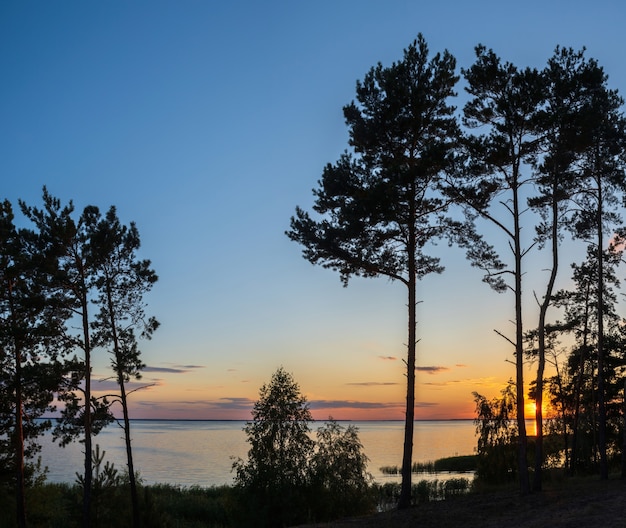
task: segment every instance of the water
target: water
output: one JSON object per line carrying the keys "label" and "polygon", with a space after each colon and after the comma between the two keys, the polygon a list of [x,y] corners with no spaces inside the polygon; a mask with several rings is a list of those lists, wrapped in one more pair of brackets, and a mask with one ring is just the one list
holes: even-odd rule
{"label": "water", "polygon": [[[182,421],[136,420],[131,423],[135,467],[146,484],[165,483],[186,486],[206,486],[232,484],[233,480],[232,466],[233,458],[246,458],[249,447],[242,429],[246,422],[240,421]],[[424,462],[450,456],[473,454],[476,444],[475,429],[472,421],[419,421],[415,423],[414,444],[414,462]],[[349,424],[357,426],[364,451],[370,460],[368,468],[377,482],[399,481],[399,476],[384,475],[379,471],[382,466],[400,466],[402,460],[404,423],[400,421],[365,421],[361,422],[338,422],[345,426]],[[42,460],[49,470],[48,482],[74,482],[77,472],[83,473],[83,444],[75,443],[62,449],[51,441],[51,434],[47,433],[43,439]],[[94,445],[99,444],[101,451],[105,450],[105,461],[113,462],[120,471],[125,468],[125,451],[122,429],[113,423],[94,438]],[[317,422],[313,424],[314,431],[322,422]]]}

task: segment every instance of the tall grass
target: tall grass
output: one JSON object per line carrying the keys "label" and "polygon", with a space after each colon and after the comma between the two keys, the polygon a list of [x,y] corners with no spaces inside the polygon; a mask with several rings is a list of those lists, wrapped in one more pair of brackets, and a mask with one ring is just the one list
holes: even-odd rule
{"label": "tall grass", "polygon": [[[462,478],[449,478],[451,479],[436,480],[430,481],[422,480],[412,485],[412,505],[433,501],[445,500],[457,495],[463,494],[469,492],[472,486],[470,479]],[[374,487],[377,493],[378,511],[386,511],[396,507],[400,494],[401,484],[395,483],[374,484]]]}
{"label": "tall grass", "polygon": [[[477,455],[468,455],[464,456],[456,456],[439,459],[435,461],[421,462],[417,462],[412,465],[412,473],[426,473],[433,474],[443,472],[455,472],[459,473],[476,471],[478,458]],[[379,469],[383,474],[394,475],[402,473],[400,466],[384,466]]]}
{"label": "tall grass", "polygon": [[[183,487],[160,484],[140,487],[140,508],[143,526],[154,528],[226,528],[251,525],[246,521],[242,525],[242,519],[255,519],[254,504],[242,502],[242,498],[232,487]],[[28,490],[27,497],[29,528],[78,528],[81,524],[81,495],[79,486],[66,484],[45,484]],[[100,497],[98,507],[101,514],[92,526],[96,528],[101,527],[130,528],[132,521],[129,492],[126,486],[122,486]],[[470,481],[466,479],[446,479],[448,480],[421,481],[413,485],[413,504],[446,499],[454,495],[467,492],[470,488]],[[393,508],[397,505],[400,489],[399,483],[372,484],[364,493],[362,500],[372,506],[365,509],[382,511]],[[14,509],[14,497],[6,491],[0,494],[0,508],[4,513],[0,518],[0,528],[15,528]]]}

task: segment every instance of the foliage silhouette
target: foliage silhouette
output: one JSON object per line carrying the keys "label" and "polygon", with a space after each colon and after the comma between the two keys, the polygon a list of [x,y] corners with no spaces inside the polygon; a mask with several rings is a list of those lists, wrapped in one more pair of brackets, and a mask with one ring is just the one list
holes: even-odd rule
{"label": "foliage silhouette", "polygon": [[429,244],[446,237],[468,244],[478,242],[470,225],[452,221],[446,214],[451,200],[440,191],[444,174],[455,165],[454,153],[459,134],[453,107],[448,104],[458,78],[455,72],[456,60],[446,51],[431,58],[422,34],[404,52],[403,59],[387,67],[377,64],[356,87],[356,101],[343,108],[353,153],[345,152],[336,163],[325,166],[318,188],[314,190],[316,220],[298,206],[287,235],[304,247],[303,256],[312,263],[338,271],[345,286],[351,277],[385,277],[406,285],[408,295],[408,316],[406,416],[402,469],[402,490],[399,507],[410,505],[415,395],[417,280],[443,270],[438,258],[427,254]]}
{"label": "foliage silhouette", "polygon": [[261,386],[259,399],[254,406],[251,421],[244,428],[250,448],[246,461],[239,459],[234,462],[236,499],[240,505],[238,522],[244,526],[253,523],[257,526],[284,526],[309,521],[325,520],[348,514],[368,512],[373,506],[374,497],[370,485],[371,478],[366,469],[367,461],[355,427],[344,428],[332,419],[317,430],[317,442],[312,440],[310,426],[312,419],[307,401],[293,377],[281,367],[272,376],[270,382]]}

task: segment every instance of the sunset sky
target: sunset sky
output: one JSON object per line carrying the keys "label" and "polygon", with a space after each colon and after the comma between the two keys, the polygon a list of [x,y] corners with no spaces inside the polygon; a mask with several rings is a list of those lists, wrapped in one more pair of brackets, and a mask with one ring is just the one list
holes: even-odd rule
{"label": "sunset sky", "polygon": [[[131,395],[133,418],[247,419],[260,387],[281,364],[299,383],[317,419],[402,419],[405,411],[406,288],[383,279],[356,279],[343,289],[337,273],[312,265],[301,257],[301,248],[284,235],[297,204],[309,210],[324,164],[335,161],[349,144],[341,107],[355,99],[355,84],[378,62],[390,66],[421,31],[434,54],[447,48],[463,68],[472,65],[474,45],[482,43],[518,66],[543,67],[557,45],[586,49],[608,72],[610,85],[626,95],[626,4],[620,1],[398,1],[232,1],[3,1],[0,5],[0,198],[40,205],[43,185],[64,202],[73,200],[79,210],[86,205],[116,206],[123,222],[136,221],[142,240],[141,257],[150,259],[160,279],[148,299],[148,311],[162,322],[152,341],[141,343],[148,388]],[[447,271],[425,279],[419,287],[416,418],[473,418],[472,390],[493,397],[514,374],[512,349],[494,330],[511,334],[514,298],[491,291],[457,248],[437,247]],[[545,274],[528,272],[526,287],[528,322],[534,324],[533,284],[540,288]],[[97,378],[108,377],[108,357],[100,353],[94,363]],[[540,252],[529,255],[528,269],[542,270],[548,257]],[[568,284],[567,258],[559,284]],[[456,106],[463,106],[461,84]]]}

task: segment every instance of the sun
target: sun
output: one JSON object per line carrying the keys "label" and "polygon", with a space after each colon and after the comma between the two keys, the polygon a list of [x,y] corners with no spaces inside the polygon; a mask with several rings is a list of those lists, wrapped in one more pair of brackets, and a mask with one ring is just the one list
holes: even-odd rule
{"label": "sun", "polygon": [[[536,417],[536,411],[537,407],[535,401],[527,401],[525,404],[525,409],[524,413],[525,415],[525,419],[530,420],[534,420]],[[542,413],[543,419],[546,419],[551,408],[548,402],[544,400],[542,403]]]}

